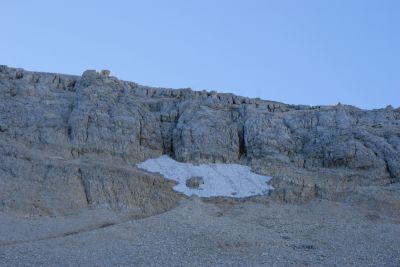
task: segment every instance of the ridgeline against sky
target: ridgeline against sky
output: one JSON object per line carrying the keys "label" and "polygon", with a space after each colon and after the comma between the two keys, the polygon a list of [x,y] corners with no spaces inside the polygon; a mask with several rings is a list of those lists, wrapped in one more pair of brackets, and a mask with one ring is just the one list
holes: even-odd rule
{"label": "ridgeline against sky", "polygon": [[182,1],[80,1],[74,0],[61,3],[47,0],[39,3],[31,1],[6,1],[2,2],[0,13],[3,23],[3,38],[0,44],[0,64],[33,70],[75,74],[79,75],[86,69],[110,69],[117,77],[147,85],[178,88],[187,87],[220,91],[296,104],[335,104],[339,102],[369,109],[392,105],[397,108],[400,104],[400,31],[400,1]]}

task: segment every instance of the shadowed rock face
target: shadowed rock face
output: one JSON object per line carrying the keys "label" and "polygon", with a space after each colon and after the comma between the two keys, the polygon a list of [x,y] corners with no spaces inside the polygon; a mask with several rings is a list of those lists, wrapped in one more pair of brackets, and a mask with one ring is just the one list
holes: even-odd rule
{"label": "shadowed rock face", "polygon": [[[141,179],[147,175],[134,168],[135,163],[167,153],[179,161],[199,163],[212,162],[242,163],[251,166],[254,171],[274,177],[275,194],[289,201],[290,195],[303,198],[318,196],[326,198],[338,198],[349,193],[360,193],[373,186],[381,187],[400,182],[400,110],[389,107],[377,110],[363,110],[350,106],[298,106],[205,91],[198,92],[187,89],[178,90],[146,87],[93,71],[85,71],[81,77],[77,76],[32,72],[0,66],[0,209],[29,210],[40,210],[45,213],[72,211],[86,206],[133,207],[144,207],[145,203],[135,199],[154,199],[176,201],[177,196],[170,192],[169,185],[159,177],[153,177],[153,182],[162,189],[147,189],[149,179]],[[162,209],[159,204],[154,204],[150,209]]]}

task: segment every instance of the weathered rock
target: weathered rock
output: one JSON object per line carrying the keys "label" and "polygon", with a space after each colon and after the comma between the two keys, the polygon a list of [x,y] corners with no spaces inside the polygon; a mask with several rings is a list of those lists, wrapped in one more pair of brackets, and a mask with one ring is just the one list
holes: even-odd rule
{"label": "weathered rock", "polygon": [[[159,190],[147,191],[143,189],[146,182],[142,174],[135,171],[124,172],[121,166],[133,164],[151,157],[168,154],[181,161],[199,162],[233,162],[250,165],[255,172],[274,176],[274,185],[288,198],[296,197],[305,198],[314,196],[335,199],[347,192],[360,192],[359,188],[370,186],[383,187],[400,181],[400,109],[388,108],[376,110],[362,110],[348,105],[324,106],[299,106],[206,91],[197,92],[189,89],[174,89],[153,88],[118,80],[107,72],[85,71],[81,77],[57,74],[32,72],[0,66],[0,188],[1,208],[28,211],[34,206],[41,207],[42,212],[75,210],[89,205],[116,208],[138,205],[144,207],[146,201],[157,197]],[[94,162],[109,162],[109,168],[101,168]],[[174,197],[166,192],[165,199]],[[148,193],[140,195],[138,189]],[[71,197],[75,191],[76,197]]]}
{"label": "weathered rock", "polygon": [[200,185],[205,183],[204,182],[204,181],[202,177],[195,176],[193,177],[192,177],[186,180],[186,186],[189,188],[199,188]]}
{"label": "weathered rock", "polygon": [[134,95],[129,93],[130,89],[123,83],[117,80],[103,76],[93,71],[86,71],[83,76],[76,90],[76,96],[74,102],[70,104],[72,108],[68,122],[68,132],[72,147],[72,154],[78,156],[84,154],[104,154],[112,156],[117,156],[132,160],[139,160],[154,155],[157,150],[159,155],[163,150],[159,116],[149,111],[149,107],[138,101]]}
{"label": "weathered rock", "polygon": [[237,114],[233,111],[213,108],[208,106],[199,106],[188,107],[181,115],[173,132],[173,141],[174,155],[177,160],[184,161],[207,162],[235,162],[240,158],[239,147],[239,131],[237,121]]}

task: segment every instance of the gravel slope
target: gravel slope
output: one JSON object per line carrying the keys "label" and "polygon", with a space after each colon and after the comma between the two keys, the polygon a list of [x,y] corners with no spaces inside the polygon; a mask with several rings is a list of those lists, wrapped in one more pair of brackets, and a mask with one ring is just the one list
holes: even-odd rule
{"label": "gravel slope", "polygon": [[174,209],[164,213],[143,219],[130,220],[128,216],[100,210],[62,218],[23,219],[1,213],[0,218],[0,266],[7,266],[211,266],[322,266],[400,266],[400,217],[395,217],[326,200],[315,200],[302,204],[285,204],[274,202],[261,203],[250,200],[238,202],[224,200],[220,203],[204,202],[197,198],[185,199]]}

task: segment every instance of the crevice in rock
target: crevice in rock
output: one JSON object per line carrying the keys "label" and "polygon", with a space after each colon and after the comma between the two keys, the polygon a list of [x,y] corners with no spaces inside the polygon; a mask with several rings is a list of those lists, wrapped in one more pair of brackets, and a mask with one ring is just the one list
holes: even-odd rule
{"label": "crevice in rock", "polygon": [[92,121],[92,119],[90,115],[88,117],[87,123],[85,125],[86,130],[85,133],[85,142],[87,142],[89,137],[89,125]]}
{"label": "crevice in rock", "polygon": [[386,170],[390,177],[390,183],[394,183],[398,180],[393,172],[390,167],[389,164],[388,160],[385,158],[384,157],[385,166]]}
{"label": "crevice in rock", "polygon": [[21,79],[23,78],[24,74],[22,69],[17,69],[15,73],[15,78],[16,80]]}
{"label": "crevice in rock", "polygon": [[69,139],[72,140],[72,128],[73,127],[69,126],[67,128],[67,134]]}
{"label": "crevice in rock", "polygon": [[90,195],[88,191],[87,185],[86,184],[83,178],[83,176],[81,168],[78,168],[78,179],[79,179],[83,189],[83,191],[85,195],[86,202],[88,206],[91,204]]}
{"label": "crevice in rock", "polygon": [[172,136],[170,140],[170,149],[171,147],[170,151],[170,155],[174,158],[175,158],[175,149],[173,139],[173,133],[170,135]]}
{"label": "crevice in rock", "polygon": [[239,129],[238,133],[239,143],[238,160],[239,159],[244,155],[246,155],[247,151],[244,138],[244,126],[243,126]]}
{"label": "crevice in rock", "polygon": [[66,86],[68,91],[70,91],[75,92],[76,90],[75,86],[77,85],[77,81],[75,80],[71,81],[70,80]]}
{"label": "crevice in rock", "polygon": [[143,121],[139,120],[139,146],[142,146],[142,130],[143,132],[142,127],[142,122]]}

